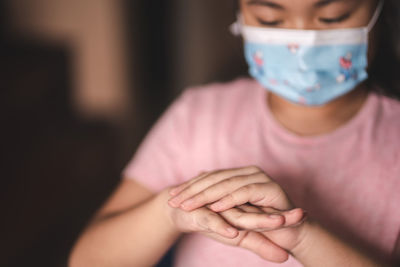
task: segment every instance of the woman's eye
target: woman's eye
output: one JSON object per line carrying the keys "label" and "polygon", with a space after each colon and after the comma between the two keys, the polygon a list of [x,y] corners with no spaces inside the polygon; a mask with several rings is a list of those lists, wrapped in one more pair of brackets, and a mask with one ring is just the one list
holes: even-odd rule
{"label": "woman's eye", "polygon": [[339,23],[349,18],[350,17],[350,13],[347,13],[339,17],[335,18],[319,18],[320,21],[327,24],[334,23]]}
{"label": "woman's eye", "polygon": [[267,21],[257,18],[258,23],[260,23],[262,25],[273,27],[273,26],[277,26],[283,22],[281,20],[273,21]]}

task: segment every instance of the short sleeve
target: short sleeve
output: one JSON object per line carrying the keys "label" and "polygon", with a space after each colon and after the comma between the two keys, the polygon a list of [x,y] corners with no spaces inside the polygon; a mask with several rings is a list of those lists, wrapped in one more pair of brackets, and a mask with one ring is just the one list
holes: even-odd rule
{"label": "short sleeve", "polygon": [[187,160],[188,148],[186,140],[188,140],[188,124],[190,121],[188,118],[190,103],[188,95],[190,90],[185,90],[167,109],[154,125],[146,136],[133,157],[124,169],[122,173],[124,179],[133,179],[146,187],[153,192],[158,192],[167,187],[183,181],[182,169],[185,165]]}

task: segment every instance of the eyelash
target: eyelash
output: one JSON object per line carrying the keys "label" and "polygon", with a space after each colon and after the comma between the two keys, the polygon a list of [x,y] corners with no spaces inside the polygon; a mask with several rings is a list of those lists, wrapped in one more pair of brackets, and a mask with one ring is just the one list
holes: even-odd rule
{"label": "eyelash", "polygon": [[[319,20],[324,23],[328,24],[339,23],[349,18],[351,14],[349,13],[347,13],[337,18],[320,18]],[[281,20],[277,21],[267,21],[257,18],[258,22],[262,25],[272,27],[277,26],[283,22]]]}
{"label": "eyelash", "polygon": [[333,23],[339,23],[349,18],[351,14],[349,13],[347,13],[337,18],[320,18],[319,20],[324,23],[328,24]]}
{"label": "eyelash", "polygon": [[271,26],[269,27],[277,26],[281,23],[283,22],[281,21],[265,21],[261,19],[257,18],[259,19],[257,19],[260,24],[266,26]]}

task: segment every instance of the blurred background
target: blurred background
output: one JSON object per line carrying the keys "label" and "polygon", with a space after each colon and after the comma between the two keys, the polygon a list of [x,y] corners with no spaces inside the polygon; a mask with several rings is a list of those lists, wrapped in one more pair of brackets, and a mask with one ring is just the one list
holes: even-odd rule
{"label": "blurred background", "polygon": [[[186,87],[218,81],[227,81],[246,73],[246,67],[242,54],[241,41],[230,34],[227,27],[235,20],[234,0],[151,0],[2,0],[0,4],[0,69],[1,167],[0,199],[1,217],[0,266],[65,266],[70,249],[82,229],[99,206],[103,203],[119,182],[122,169],[132,156],[141,140],[157,118],[174,98]],[[167,266],[170,259],[166,257],[160,265]]]}

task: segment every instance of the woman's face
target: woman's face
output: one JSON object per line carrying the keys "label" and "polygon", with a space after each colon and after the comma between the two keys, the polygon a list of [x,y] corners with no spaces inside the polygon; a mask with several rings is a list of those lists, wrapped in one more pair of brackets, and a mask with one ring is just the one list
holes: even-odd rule
{"label": "woman's face", "polygon": [[367,26],[372,17],[377,5],[378,0],[240,0],[241,12],[244,18],[245,24],[253,26],[298,29],[322,29],[345,28],[349,28]]}

